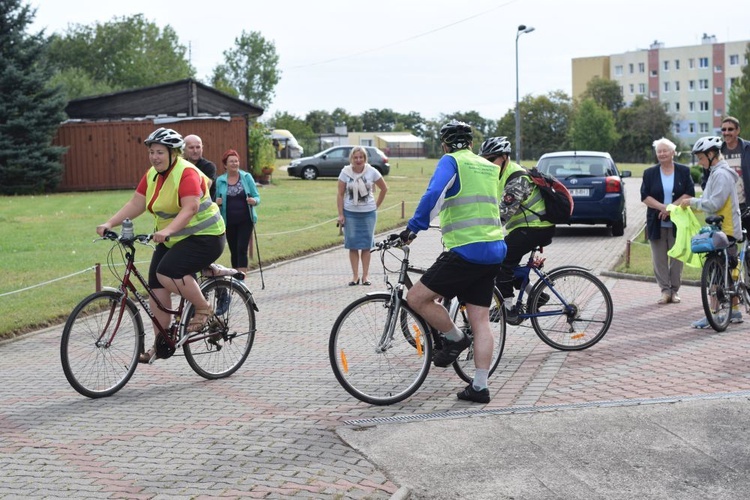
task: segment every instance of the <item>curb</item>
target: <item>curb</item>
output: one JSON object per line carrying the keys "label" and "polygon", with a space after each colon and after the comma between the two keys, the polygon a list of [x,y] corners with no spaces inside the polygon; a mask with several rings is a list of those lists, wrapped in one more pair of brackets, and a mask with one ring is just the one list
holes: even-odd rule
{"label": "curb", "polygon": [[390,500],[407,500],[410,496],[411,492],[408,487],[404,486],[401,486],[390,498]]}
{"label": "curb", "polygon": [[[656,283],[656,279],[652,276],[648,276],[631,274],[612,271],[601,271],[600,273],[601,275],[620,279],[626,279],[636,281]],[[681,285],[689,286],[693,286],[700,287],[701,285],[700,281],[692,280],[682,280]]]}

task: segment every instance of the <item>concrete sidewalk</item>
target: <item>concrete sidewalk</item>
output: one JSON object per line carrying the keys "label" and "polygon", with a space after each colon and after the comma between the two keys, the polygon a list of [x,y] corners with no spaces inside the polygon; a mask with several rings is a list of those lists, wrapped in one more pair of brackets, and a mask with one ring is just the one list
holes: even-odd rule
{"label": "concrete sidewalk", "polygon": [[[260,309],[256,342],[245,366],[226,380],[206,381],[194,373],[180,356],[140,366],[127,386],[113,397],[93,401],[79,396],[67,383],[58,360],[61,325],[0,345],[0,462],[3,467],[0,498],[353,498],[386,499],[391,497],[436,498],[742,498],[747,496],[747,393],[750,389],[747,324],[732,325],[725,333],[691,329],[688,322],[702,315],[698,288],[682,287],[682,303],[658,307],[659,290],[653,283],[600,276],[614,296],[615,319],[603,341],[583,352],[557,352],[543,344],[527,326],[510,329],[501,366],[490,381],[493,401],[485,406],[458,401],[454,394],[465,386],[451,369],[432,369],[421,389],[397,406],[375,407],[356,401],[337,384],[328,360],[328,337],[336,317],[346,305],[366,292],[383,289],[380,263],[373,261],[371,287],[347,287],[351,272],[345,250],[339,248],[265,269],[265,291],[256,274],[248,279]],[[628,179],[629,226],[625,238],[615,238],[599,228],[563,227],[545,253],[548,266],[583,263],[598,272],[609,269],[624,250],[626,239],[640,228],[646,213],[638,197],[639,179]],[[411,252],[417,265],[429,264],[440,251],[439,234],[421,233]]]}

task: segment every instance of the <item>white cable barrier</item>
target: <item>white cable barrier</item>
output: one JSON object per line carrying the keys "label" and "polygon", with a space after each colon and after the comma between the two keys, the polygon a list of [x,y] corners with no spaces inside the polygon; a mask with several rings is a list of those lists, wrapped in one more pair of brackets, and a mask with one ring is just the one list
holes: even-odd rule
{"label": "white cable barrier", "polygon": [[76,272],[68,275],[50,280],[17,290],[7,292],[0,294],[0,298],[1,297],[30,290],[39,287],[43,286],[81,274],[87,272],[91,271],[96,269],[96,266],[92,266],[81,271]]}
{"label": "white cable barrier", "polygon": [[[0,298],[10,295],[26,291],[43,286],[87,272],[96,270],[98,266],[93,266],[69,275],[57,278],[30,286],[22,289],[10,291],[0,294]],[[298,229],[273,233],[263,233],[257,235],[259,236],[274,236],[295,233],[316,228],[338,220],[335,218],[316,224]],[[404,202],[402,202],[383,209],[379,209],[381,212],[391,210],[398,207],[402,207],[402,216],[403,218]],[[151,261],[142,261],[136,263],[139,264],[147,263]],[[116,264],[118,266],[125,264]]]}
{"label": "white cable barrier", "polygon": [[[329,224],[338,220],[337,218],[333,218],[314,225],[298,229],[286,231],[271,233],[259,233],[258,236],[272,236],[295,233],[307,230]],[[402,207],[403,211],[404,202],[393,205],[389,207],[382,209],[378,210],[382,212],[387,211],[393,209],[397,207]]]}

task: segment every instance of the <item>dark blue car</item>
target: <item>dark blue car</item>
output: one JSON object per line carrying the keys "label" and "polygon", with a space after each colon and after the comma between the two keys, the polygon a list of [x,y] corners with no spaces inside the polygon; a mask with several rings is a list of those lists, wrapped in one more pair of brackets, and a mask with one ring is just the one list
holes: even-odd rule
{"label": "dark blue car", "polygon": [[538,162],[537,168],[556,177],[569,189],[574,200],[574,207],[571,219],[571,224],[603,224],[610,228],[613,236],[622,236],[627,223],[624,183],[623,178],[632,176],[630,171],[619,171],[609,153],[590,151],[565,151],[543,154]]}

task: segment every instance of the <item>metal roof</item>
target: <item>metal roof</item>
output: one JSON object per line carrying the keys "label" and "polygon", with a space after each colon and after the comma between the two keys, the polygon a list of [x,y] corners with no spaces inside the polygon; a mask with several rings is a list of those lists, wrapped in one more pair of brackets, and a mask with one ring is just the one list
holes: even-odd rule
{"label": "metal roof", "polygon": [[192,79],[185,79],[169,83],[72,100],[67,105],[65,110],[70,119],[86,119],[90,120],[151,117],[160,116],[187,117],[229,115],[233,116],[244,115],[255,117],[262,115],[264,111],[261,107],[234,97]]}

